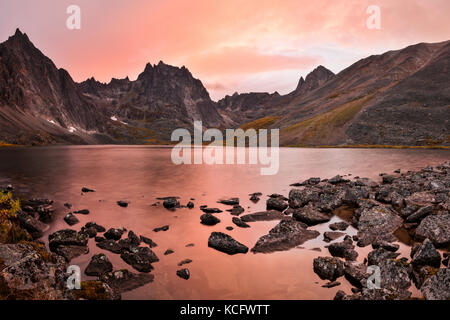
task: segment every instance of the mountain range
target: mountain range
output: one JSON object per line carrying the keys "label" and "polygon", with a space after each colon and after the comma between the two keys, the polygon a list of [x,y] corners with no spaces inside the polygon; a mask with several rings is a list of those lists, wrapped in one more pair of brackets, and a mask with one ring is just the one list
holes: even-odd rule
{"label": "mountain range", "polygon": [[193,120],[201,120],[206,128],[280,128],[280,145],[291,146],[343,145],[393,145],[424,146],[450,145],[450,41],[430,44],[422,43],[360,60],[337,74],[320,65],[299,82],[295,90],[288,94],[258,92],[228,95],[217,102],[213,101],[200,80],[194,78],[186,67],[177,68],[160,62],[156,65],[148,64],[136,80],[125,79],[113,79],[108,83],[102,83],[92,78],[77,84],[67,71],[59,68],[34,45],[25,33],[18,30],[8,40],[0,44],[0,142],[26,145],[71,144],[153,144],[169,143],[172,130],[179,128],[192,129]]}

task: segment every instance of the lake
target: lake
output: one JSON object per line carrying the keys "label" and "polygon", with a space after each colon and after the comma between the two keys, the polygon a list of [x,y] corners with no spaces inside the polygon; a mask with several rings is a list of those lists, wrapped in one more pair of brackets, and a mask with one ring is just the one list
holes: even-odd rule
{"label": "lake", "polygon": [[[147,146],[60,146],[62,147],[10,148],[0,150],[0,185],[10,183],[30,197],[48,198],[55,201],[56,217],[42,240],[47,240],[48,234],[69,226],[62,219],[69,210],[62,205],[67,202],[73,205],[73,210],[89,209],[91,213],[87,216],[77,215],[81,222],[71,228],[78,230],[87,222],[94,221],[106,227],[123,227],[150,238],[159,245],[153,250],[161,260],[153,265],[154,282],[122,295],[124,299],[332,299],[338,289],[350,293],[351,287],[344,278],[340,278],[341,286],[330,289],[320,287],[325,283],[313,271],[312,261],[315,257],[329,255],[322,235],[293,250],[269,254],[227,255],[207,247],[208,236],[214,231],[225,232],[251,249],[259,238],[276,225],[277,221],[251,223],[251,228],[241,230],[231,222],[232,216],[224,210],[231,207],[217,203],[221,198],[239,197],[246,214],[264,210],[267,196],[273,193],[288,195],[291,184],[312,177],[330,178],[338,174],[365,177],[380,181],[379,172],[392,173],[395,169],[414,170],[429,165],[436,165],[450,159],[450,150],[325,149],[281,148],[279,173],[271,176],[262,176],[258,165],[174,165],[171,160],[171,148]],[[118,255],[99,249],[92,238],[89,242],[90,253],[72,260],[71,264],[79,265],[83,271],[93,254],[102,252],[106,254],[116,269],[125,268],[132,270]],[[181,204],[186,204],[192,197],[196,207],[192,210],[185,208],[169,211],[161,206],[152,206],[158,197],[179,196]],[[200,224],[201,204],[219,208],[225,211],[216,215],[222,222],[212,227]],[[192,263],[184,266],[190,270],[191,278],[187,281],[176,276],[177,264],[184,259],[193,259]],[[262,192],[261,200],[255,204],[249,200],[249,193]],[[371,248],[367,247],[358,250],[361,263]],[[154,233],[152,229],[170,224],[169,231]],[[329,231],[328,223],[311,228],[322,232]],[[121,208],[116,203],[119,199],[131,202],[127,208]],[[81,187],[96,189],[95,193],[81,194]],[[410,249],[401,243],[401,253],[408,257]],[[163,256],[167,249],[174,249],[174,254]],[[357,231],[350,227],[346,232],[352,236]],[[336,215],[329,223],[341,220]],[[231,231],[226,230],[227,226],[236,227]],[[320,247],[322,252],[311,250]],[[195,246],[185,247],[192,242]]]}

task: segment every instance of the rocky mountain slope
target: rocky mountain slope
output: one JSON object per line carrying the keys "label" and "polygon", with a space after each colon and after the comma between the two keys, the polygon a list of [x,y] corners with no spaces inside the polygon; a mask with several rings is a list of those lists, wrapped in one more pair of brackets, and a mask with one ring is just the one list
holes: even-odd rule
{"label": "rocky mountain slope", "polygon": [[108,120],[97,106],[86,99],[66,70],[57,68],[52,61],[40,52],[30,41],[27,35],[17,30],[15,34],[5,42],[0,44],[0,140],[21,144],[77,143],[93,143],[101,141],[106,142],[110,140],[105,134],[108,126]]}
{"label": "rocky mountain slope", "polygon": [[80,89],[98,105],[103,105],[107,107],[113,118],[134,127],[148,130],[161,139],[170,141],[171,132],[178,128],[192,129],[192,125],[195,120],[201,121],[205,127],[222,127],[223,119],[200,80],[194,78],[188,69],[175,67],[160,62],[156,65],[147,64],[144,71],[139,75],[136,81],[129,81],[128,78],[120,80],[113,79],[109,84],[102,84],[92,79],[87,80],[79,85]]}
{"label": "rocky mountain slope", "polygon": [[[362,59],[338,74],[322,81],[316,87],[297,95],[293,93],[283,97],[284,107],[266,117],[244,125],[244,127],[262,127],[262,123],[271,128],[281,128],[281,145],[423,145],[429,146],[440,145],[450,145],[450,108],[450,79],[449,75],[450,59],[450,41],[432,44],[421,43],[399,50]],[[269,110],[277,107],[276,104],[262,106]]]}
{"label": "rocky mountain slope", "polygon": [[450,145],[450,91],[449,86],[450,41],[432,44],[423,43],[363,59],[335,75],[323,66],[318,67],[305,77],[300,79],[295,90],[288,94],[251,93],[235,94],[214,102],[200,80],[194,78],[187,68],[170,66],[161,62],[156,65],[148,64],[135,81],[128,79],[112,79],[110,83],[101,83],[92,78],[76,84],[66,70],[60,69],[30,42],[27,35],[18,31],[0,46],[0,141],[17,144],[90,143],[167,143],[173,130],[180,127],[192,129],[193,120],[201,120],[205,128],[280,128],[281,145],[428,145]]}

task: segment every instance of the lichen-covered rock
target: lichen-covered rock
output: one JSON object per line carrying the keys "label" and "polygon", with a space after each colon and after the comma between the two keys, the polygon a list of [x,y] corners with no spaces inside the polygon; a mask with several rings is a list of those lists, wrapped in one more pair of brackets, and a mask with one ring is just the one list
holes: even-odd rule
{"label": "lichen-covered rock", "polygon": [[150,248],[146,247],[139,247],[134,249],[130,252],[122,252],[120,256],[126,263],[130,265],[135,269],[140,272],[150,272],[153,268],[152,263],[160,261],[156,255]]}
{"label": "lichen-covered rock", "polygon": [[319,257],[314,259],[313,264],[313,268],[315,273],[319,275],[322,280],[327,280],[334,281],[338,278],[344,275],[344,263],[340,260],[336,258],[330,257]]}
{"label": "lichen-covered rock", "polygon": [[96,276],[98,277],[104,274],[104,273],[111,272],[113,269],[112,263],[109,260],[106,255],[102,254],[97,254],[92,257],[90,262],[88,265],[85,270],[85,274],[89,276]]}
{"label": "lichen-covered rock", "polygon": [[310,226],[316,225],[322,223],[330,221],[331,217],[330,215],[321,212],[316,208],[311,205],[307,205],[302,208],[298,209],[297,208],[293,214],[293,218]]}
{"label": "lichen-covered rock", "polygon": [[276,210],[282,212],[288,207],[288,205],[283,199],[279,198],[269,198],[266,203],[266,209],[269,210]]}
{"label": "lichen-covered rock", "polygon": [[230,236],[226,234],[219,232],[212,232],[208,240],[208,246],[222,252],[232,255],[240,253],[244,254],[248,252],[248,247],[240,243]]}
{"label": "lichen-covered rock", "polygon": [[380,205],[381,206],[375,206],[362,210],[358,222],[358,239],[359,237],[358,245],[365,246],[377,241],[383,240],[390,242],[397,240],[393,234],[402,224],[403,220],[390,209],[388,207]]}
{"label": "lichen-covered rock", "polygon": [[120,293],[127,292],[147,284],[154,280],[154,275],[145,273],[141,273],[137,274],[132,272],[125,269],[121,269],[123,270],[119,270],[103,274],[100,278],[101,281],[107,284],[114,290]]}
{"label": "lichen-covered rock", "polygon": [[450,268],[443,268],[445,269],[440,269],[437,273],[426,280],[420,289],[426,300],[450,300]]}
{"label": "lichen-covered rock", "polygon": [[411,255],[412,260],[411,262],[414,267],[424,266],[426,265],[434,267],[439,268],[441,264],[441,255],[436,249],[433,244],[429,239],[425,239],[424,243],[416,245],[412,248]]}
{"label": "lichen-covered rock", "polygon": [[111,228],[106,232],[104,233],[104,237],[107,239],[116,240],[116,241],[120,239],[122,236],[124,232],[124,230],[122,229]]}
{"label": "lichen-covered rock", "polygon": [[384,248],[380,247],[368,253],[368,265],[379,265],[384,261],[388,259],[396,259],[400,254],[401,253],[397,253],[386,250]]}
{"label": "lichen-covered rock", "polygon": [[297,189],[292,189],[289,194],[289,206],[292,208],[300,208],[304,206],[310,202],[315,202],[319,200],[319,192],[310,188],[308,188],[303,190]]}
{"label": "lichen-covered rock", "polygon": [[25,299],[36,300],[55,300],[64,299],[65,279],[67,264],[63,258],[55,254],[47,252],[44,245],[34,242],[24,244],[0,244],[0,299],[8,299],[21,300]]}
{"label": "lichen-covered rock", "polygon": [[440,214],[438,215],[430,215],[424,218],[416,230],[415,235],[416,240],[422,241],[426,238],[430,239],[436,247],[444,247],[450,245],[450,214]]}
{"label": "lichen-covered rock", "polygon": [[410,264],[403,259],[397,260],[392,259],[388,259],[381,262],[380,266],[381,272],[381,287],[385,289],[389,289],[393,290],[397,292],[403,292],[410,288],[411,284],[411,280],[410,276],[412,273],[412,268]]}
{"label": "lichen-covered rock", "polygon": [[285,251],[300,245],[309,240],[319,236],[321,232],[306,229],[306,225],[300,222],[292,220],[282,220],[279,224],[269,231],[269,234],[265,235],[260,238],[252,249],[252,252],[259,253],[268,253],[278,251]]}
{"label": "lichen-covered rock", "polygon": [[340,257],[345,259],[349,261],[355,261],[358,255],[358,254],[355,249],[354,251],[355,246],[354,246],[352,241],[349,237],[343,240],[345,241],[333,243],[328,246],[328,249],[331,255],[335,257]]}

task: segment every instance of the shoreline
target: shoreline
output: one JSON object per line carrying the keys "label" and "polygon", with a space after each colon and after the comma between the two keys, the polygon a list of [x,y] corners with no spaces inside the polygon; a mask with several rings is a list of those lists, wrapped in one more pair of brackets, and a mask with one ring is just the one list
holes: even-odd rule
{"label": "shoreline", "polygon": [[[235,227],[246,228],[254,221],[280,220],[279,224],[267,235],[262,235],[253,248],[248,248],[225,233],[213,233],[208,241],[210,248],[230,254],[265,253],[288,250],[319,236],[320,232],[308,228],[329,221],[334,214],[345,206],[350,208],[349,220],[334,224],[322,235],[331,242],[327,249],[331,255],[315,258],[311,267],[320,279],[329,281],[323,286],[332,288],[340,285],[339,278],[343,277],[353,285],[352,293],[337,292],[335,300],[386,299],[409,299],[408,286],[416,286],[427,299],[440,299],[450,296],[450,288],[440,287],[440,282],[449,280],[450,222],[450,161],[435,167],[426,167],[416,171],[400,172],[382,175],[382,183],[377,183],[367,178],[338,176],[327,179],[313,178],[292,184],[288,198],[277,194],[270,195],[267,200],[267,211],[258,213],[245,213],[237,197],[220,202],[229,206]],[[49,237],[50,252],[39,239],[47,224],[51,224],[53,219],[53,201],[46,199],[23,200],[18,208],[13,196],[7,195],[14,190],[9,187],[4,189],[0,206],[10,212],[9,218],[0,222],[7,224],[9,238],[0,237],[0,300],[9,298],[24,299],[102,299],[111,300],[120,299],[121,293],[155,281],[152,264],[160,261],[151,249],[155,244],[149,239],[130,230],[108,228],[89,222],[78,231],[76,215],[90,212],[71,212],[64,217],[68,228],[54,232]],[[71,259],[88,253],[87,243],[94,240],[99,248],[117,254],[130,266],[130,270],[115,270],[105,255],[94,255],[88,268],[80,271],[97,276],[97,280],[82,281],[81,290],[66,290],[65,286],[69,276],[66,272]],[[406,258],[397,259],[398,246],[394,242],[399,241],[396,234],[400,228],[412,239],[414,244],[411,248],[411,262]],[[380,266],[384,285],[379,289],[368,289],[365,283],[368,277],[367,268],[372,265]],[[217,210],[189,202],[186,208],[200,207],[204,214],[200,217],[202,224],[210,225],[220,223],[214,216]],[[160,199],[165,209],[174,210],[185,208],[175,196]],[[365,247],[371,245],[373,249],[363,263],[357,261],[358,254],[354,247]],[[38,286],[31,290],[25,284],[30,278],[38,278]],[[346,235],[345,231],[350,224],[358,230],[357,236]],[[189,279],[189,269],[178,269],[177,276]],[[251,201],[259,201],[263,196],[259,194],[251,194]],[[5,281],[4,274],[12,276],[15,282]],[[83,187],[82,193],[96,192]],[[118,206],[127,207],[127,203],[118,201]],[[164,226],[157,231],[167,231]],[[37,265],[45,266],[38,270]]]}
{"label": "shoreline", "polygon": [[[283,145],[278,148],[293,148],[316,149],[407,149],[430,150],[450,150],[450,146],[445,145],[425,146],[392,145],[360,145],[319,145],[315,146],[299,145]],[[171,144],[110,144],[92,145],[86,144],[78,145],[62,144],[40,145],[19,145],[4,143],[0,142],[0,149],[13,148],[30,147],[34,148],[45,147],[56,147],[79,146],[149,146],[172,147],[178,144],[175,142]],[[208,144],[204,144],[203,146],[208,146]],[[191,147],[195,147],[195,145],[191,145]],[[247,146],[244,148],[248,148]]]}

